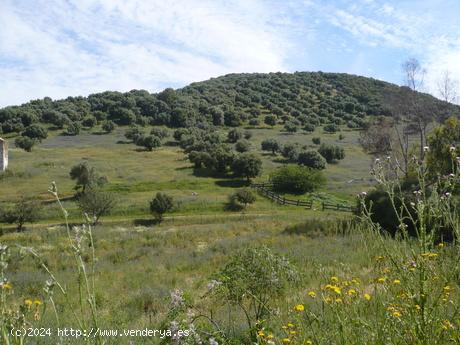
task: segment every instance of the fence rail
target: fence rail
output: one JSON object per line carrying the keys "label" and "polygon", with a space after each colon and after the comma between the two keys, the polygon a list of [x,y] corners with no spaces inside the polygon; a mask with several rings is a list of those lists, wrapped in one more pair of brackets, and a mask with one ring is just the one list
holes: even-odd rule
{"label": "fence rail", "polygon": [[[251,187],[256,190],[264,196],[273,201],[279,204],[284,205],[289,205],[300,206],[304,207],[308,209],[312,209],[313,205],[313,201],[294,200],[286,198],[274,192],[273,191],[274,183],[260,183],[256,184],[252,184]],[[339,203],[335,204],[322,202],[321,205],[322,205],[321,210],[332,210],[350,212],[354,212],[356,208],[348,205]]]}
{"label": "fence rail", "polygon": [[260,184],[252,184],[251,187],[257,190],[263,195],[273,201],[279,204],[284,205],[290,205],[301,206],[311,210],[313,203],[312,201],[295,200],[283,197],[280,195],[272,191],[273,184],[269,183],[262,183]]}

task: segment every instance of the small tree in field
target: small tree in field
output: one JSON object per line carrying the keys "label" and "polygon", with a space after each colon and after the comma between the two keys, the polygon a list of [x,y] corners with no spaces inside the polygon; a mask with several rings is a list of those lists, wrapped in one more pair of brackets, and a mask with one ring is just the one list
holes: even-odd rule
{"label": "small tree in field", "polygon": [[277,121],[277,117],[274,115],[266,115],[264,119],[264,123],[272,127],[276,125]]}
{"label": "small tree in field", "polygon": [[229,203],[232,209],[245,209],[248,205],[253,203],[256,201],[256,197],[254,193],[250,190],[245,188],[246,189],[243,189],[239,190],[231,195],[230,195],[229,199]]}
{"label": "small tree in field", "polygon": [[150,210],[155,217],[158,222],[161,222],[163,219],[163,214],[170,211],[173,207],[173,198],[170,196],[164,193],[158,192],[154,198],[150,201]]}
{"label": "small tree in field", "polygon": [[271,139],[266,139],[262,141],[261,146],[262,150],[267,151],[271,151],[273,155],[280,151],[281,147],[278,141],[275,139],[269,138]]}
{"label": "small tree in field", "polygon": [[235,145],[235,150],[240,153],[247,152],[251,149],[251,144],[248,140],[244,139],[240,139],[242,140],[237,141]]}
{"label": "small tree in field", "polygon": [[250,178],[256,177],[260,175],[262,171],[262,162],[259,157],[258,157],[252,153],[245,152],[237,156],[232,165],[232,170],[236,176],[245,177],[249,183]]}
{"label": "small tree in field", "polygon": [[344,149],[336,145],[331,145],[322,143],[318,150],[318,151],[326,160],[329,163],[344,159],[345,155]]}
{"label": "small tree in field", "polygon": [[15,139],[15,143],[16,147],[20,148],[27,152],[31,152],[33,147],[36,143],[36,140],[26,136],[20,136]]}
{"label": "small tree in field", "polygon": [[78,200],[78,204],[81,210],[93,219],[93,225],[96,225],[99,221],[100,217],[104,216],[110,213],[114,207],[116,203],[116,201],[113,195],[109,193],[103,192],[96,188],[89,188],[86,192],[81,195]]}
{"label": "small tree in field", "polygon": [[8,210],[0,210],[0,221],[12,224],[16,224],[18,232],[22,231],[25,223],[30,223],[34,222],[39,219],[40,212],[41,210],[41,206],[39,202],[35,200],[23,197],[21,197],[14,205],[12,209]]}

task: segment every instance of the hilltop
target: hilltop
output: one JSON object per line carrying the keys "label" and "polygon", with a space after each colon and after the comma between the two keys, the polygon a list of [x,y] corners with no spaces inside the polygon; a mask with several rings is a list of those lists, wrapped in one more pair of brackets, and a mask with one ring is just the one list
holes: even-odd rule
{"label": "hilltop", "polygon": [[[20,132],[32,123],[43,123],[59,129],[65,128],[74,123],[80,123],[86,128],[99,121],[111,120],[119,125],[166,125],[170,127],[182,127],[212,125],[219,126],[223,125],[236,127],[251,122],[255,124],[261,114],[273,114],[284,122],[295,118],[303,124],[314,126],[332,123],[353,128],[362,128],[366,116],[385,115],[394,115],[393,105],[405,99],[410,91],[408,88],[369,78],[345,74],[314,72],[294,72],[296,73],[240,74],[231,74],[192,84],[183,88],[175,90],[168,88],[158,93],[150,93],[144,90],[134,90],[124,93],[113,91],[92,94],[87,97],[70,97],[60,100],[53,100],[47,97],[17,106],[10,106],[0,109],[1,134]],[[423,110],[435,114],[441,120],[447,116],[460,114],[460,107],[441,101],[430,95],[419,93],[418,98]]]}

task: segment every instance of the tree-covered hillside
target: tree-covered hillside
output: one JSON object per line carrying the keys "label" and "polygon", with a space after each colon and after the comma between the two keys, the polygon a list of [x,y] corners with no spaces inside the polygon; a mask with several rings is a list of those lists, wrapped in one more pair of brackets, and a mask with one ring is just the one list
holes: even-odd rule
{"label": "tree-covered hillside", "polygon": [[[34,100],[20,106],[11,106],[0,109],[0,133],[22,132],[27,127],[35,123],[47,124],[59,129],[67,128],[69,132],[78,133],[78,127],[92,127],[98,122],[109,120],[119,125],[145,124],[158,125],[166,125],[172,127],[215,125],[239,126],[247,123],[255,125],[264,120],[267,125],[275,124],[279,121],[290,122],[312,129],[316,126],[325,124],[346,125],[351,128],[358,128],[362,126],[367,115],[393,115],[395,103],[404,103],[410,89],[381,81],[352,75],[316,72],[297,72],[293,73],[246,74],[232,74],[192,84],[181,89],[175,90],[169,88],[159,93],[153,94],[143,90],[134,90],[124,93],[109,91],[90,95],[86,97],[71,97],[54,101],[48,97],[38,100]],[[443,102],[427,94],[417,94],[420,108],[443,119],[447,116],[460,114],[460,107]]]}

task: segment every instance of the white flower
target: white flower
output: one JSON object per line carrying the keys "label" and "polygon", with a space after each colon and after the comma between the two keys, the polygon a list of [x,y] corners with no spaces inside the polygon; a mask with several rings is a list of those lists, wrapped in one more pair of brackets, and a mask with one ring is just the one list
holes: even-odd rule
{"label": "white flower", "polygon": [[179,290],[180,289],[176,289],[172,291],[170,297],[171,295],[171,303],[174,308],[179,307],[183,304],[183,291]]}
{"label": "white flower", "polygon": [[424,146],[424,149],[423,147],[424,152],[428,152],[429,151],[429,147],[428,146]]}
{"label": "white flower", "polygon": [[455,146],[451,146],[449,150],[451,151],[449,152],[454,152],[456,150]]}
{"label": "white flower", "polygon": [[223,283],[216,280],[212,280],[207,284],[207,288],[209,292],[210,291],[214,289],[222,284]]}
{"label": "white flower", "polygon": [[209,341],[209,345],[219,345],[219,344],[214,338],[210,338]]}

